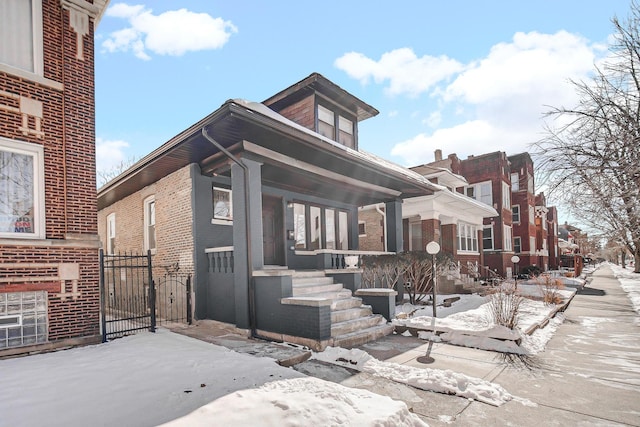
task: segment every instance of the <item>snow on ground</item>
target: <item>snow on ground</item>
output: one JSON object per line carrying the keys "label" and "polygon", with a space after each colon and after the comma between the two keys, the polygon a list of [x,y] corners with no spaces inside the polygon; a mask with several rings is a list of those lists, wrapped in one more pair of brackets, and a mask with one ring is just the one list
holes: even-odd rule
{"label": "snow on ground", "polygon": [[379,425],[416,426],[425,425],[414,415],[409,413],[406,404],[366,391],[353,389],[308,377],[292,369],[279,366],[273,359],[256,357],[234,352],[225,348],[160,329],[155,334],[147,332],[115,340],[105,344],[0,361],[0,426],[153,426],[173,421],[173,426],[214,425],[251,426],[337,425],[350,420],[358,421],[354,425],[370,426]]}
{"label": "snow on ground", "polygon": [[[484,297],[476,294],[466,295],[440,295],[437,300],[436,317],[434,321],[432,306],[417,307],[410,304],[399,306],[397,312],[401,314],[393,321],[394,324],[418,329],[420,338],[437,342],[445,341],[451,344],[493,351],[517,354],[536,354],[542,350],[563,318],[559,317],[559,322],[554,322],[549,330],[539,330],[528,336],[522,332],[555,314],[556,305],[548,305],[541,301],[543,289],[539,286],[519,284],[518,293],[525,297],[520,305],[518,317],[518,331],[514,334],[511,330],[495,324],[492,318],[488,295]],[[560,289],[556,292],[565,300],[571,298],[575,293],[575,289]],[[460,298],[449,307],[440,306],[444,299],[453,297]],[[438,336],[428,331],[434,330],[445,331]],[[515,342],[521,339],[523,343],[519,345]]]}
{"label": "snow on ground", "polygon": [[333,347],[329,347],[320,353],[314,353],[312,358],[339,365],[415,387],[420,389],[458,396],[476,400],[496,406],[500,406],[513,399],[512,395],[499,385],[485,380],[446,370],[427,368],[420,368],[377,360],[364,351],[357,349],[350,350]]}
{"label": "snow on ground", "polygon": [[620,266],[613,264],[609,264],[619,282],[620,281],[622,289],[627,293],[632,303],[634,310],[640,315],[640,273],[634,273],[632,268],[623,268]]}

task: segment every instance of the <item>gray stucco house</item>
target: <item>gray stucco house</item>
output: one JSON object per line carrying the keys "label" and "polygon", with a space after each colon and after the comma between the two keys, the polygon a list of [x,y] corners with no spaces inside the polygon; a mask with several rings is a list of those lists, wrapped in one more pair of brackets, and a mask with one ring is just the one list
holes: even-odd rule
{"label": "gray stucco house", "polygon": [[386,214],[386,251],[402,251],[402,198],[427,195],[443,189],[418,174],[358,149],[358,122],[378,115],[378,111],[316,72],[261,103],[232,99],[149,154],[98,191],[99,230],[105,250],[152,251],[154,270],[163,267],[193,272],[196,318],[226,322],[265,338],[299,342],[321,350],[327,345],[347,345],[361,342],[392,331],[387,321],[354,295],[360,286],[360,269],[348,267],[349,255],[358,255],[358,207],[383,202]]}

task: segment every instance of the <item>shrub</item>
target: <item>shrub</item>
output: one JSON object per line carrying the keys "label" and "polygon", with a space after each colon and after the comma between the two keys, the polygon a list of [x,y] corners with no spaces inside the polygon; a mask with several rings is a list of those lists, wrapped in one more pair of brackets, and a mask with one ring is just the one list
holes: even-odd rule
{"label": "shrub", "polygon": [[499,286],[490,294],[489,305],[491,320],[497,325],[506,327],[510,329],[516,329],[518,322],[519,309],[524,298],[518,294],[516,289],[512,284],[504,283]]}

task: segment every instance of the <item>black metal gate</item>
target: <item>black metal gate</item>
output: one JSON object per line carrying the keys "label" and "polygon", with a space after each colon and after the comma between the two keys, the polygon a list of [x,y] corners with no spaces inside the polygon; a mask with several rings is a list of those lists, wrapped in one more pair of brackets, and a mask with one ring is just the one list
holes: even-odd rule
{"label": "black metal gate", "polygon": [[192,323],[191,274],[170,274],[154,279],[154,286],[156,298],[155,302],[157,322],[162,324],[175,323]]}
{"label": "black metal gate", "polygon": [[191,275],[174,273],[166,275],[154,280],[152,273],[152,260],[150,251],[145,255],[131,254],[106,254],[100,249],[100,280],[103,342],[144,330],[154,332],[157,324],[182,323],[192,324],[192,306]]}
{"label": "black metal gate", "polygon": [[155,315],[155,297],[154,284],[152,278],[152,268],[150,251],[146,255],[128,254],[105,254],[100,249],[100,272],[101,294],[102,328],[103,341],[135,333],[142,330],[155,331],[156,322]]}

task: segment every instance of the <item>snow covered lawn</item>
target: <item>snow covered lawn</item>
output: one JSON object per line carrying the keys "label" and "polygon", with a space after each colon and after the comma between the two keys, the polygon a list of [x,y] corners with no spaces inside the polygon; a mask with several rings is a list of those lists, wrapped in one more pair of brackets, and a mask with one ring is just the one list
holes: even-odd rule
{"label": "snow covered lawn", "polygon": [[352,389],[305,376],[292,369],[279,366],[273,359],[255,357],[234,352],[225,348],[160,329],[155,334],[147,332],[115,340],[105,344],[0,361],[0,426],[153,426],[169,422],[181,426],[207,425],[234,426],[330,425],[357,421],[357,425],[419,426],[424,425],[403,403],[365,391]]}

